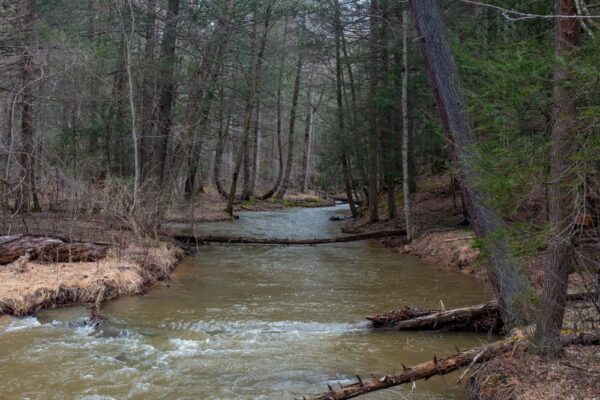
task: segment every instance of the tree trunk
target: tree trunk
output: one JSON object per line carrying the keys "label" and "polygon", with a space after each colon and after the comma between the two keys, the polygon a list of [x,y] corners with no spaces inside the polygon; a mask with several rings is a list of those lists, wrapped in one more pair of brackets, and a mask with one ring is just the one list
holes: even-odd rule
{"label": "tree trunk", "polygon": [[34,98],[32,86],[34,82],[34,50],[33,48],[35,39],[34,26],[36,7],[35,0],[26,0],[22,20],[23,29],[27,36],[27,43],[23,45],[21,60],[21,134],[22,149],[20,156],[20,162],[22,170],[22,181],[19,191],[19,200],[17,207],[20,212],[27,212],[40,209],[35,182],[34,139],[33,112],[33,102]]}
{"label": "tree trunk", "polygon": [[[535,341],[541,352],[547,355],[556,355],[561,351],[560,338],[566,300],[569,273],[573,259],[571,238],[574,213],[574,203],[573,190],[570,185],[574,178],[570,170],[570,159],[573,153],[573,143],[576,126],[576,89],[572,86],[569,72],[564,62],[575,56],[575,50],[579,42],[581,28],[579,20],[574,18],[557,19],[556,38],[556,54],[557,62],[554,70],[553,117],[553,124],[551,137],[550,168],[548,195],[548,213],[551,230],[545,265],[544,291],[541,312],[536,326]],[[556,0],[556,14],[572,16],[577,15],[575,0]]]}
{"label": "tree trunk", "polygon": [[214,171],[214,182],[218,192],[223,198],[227,199],[229,195],[224,188],[221,179],[221,171],[223,151],[225,142],[229,135],[229,130],[231,119],[231,113],[229,113],[225,122],[223,120],[222,111],[220,111],[220,124],[218,134],[218,138],[215,152]]}
{"label": "tree trunk", "polygon": [[449,139],[454,157],[459,163],[465,195],[475,232],[478,237],[486,237],[486,247],[491,265],[488,269],[490,280],[499,301],[502,316],[505,325],[510,326],[524,317],[520,311],[527,305],[519,302],[526,301],[530,288],[526,277],[522,274],[509,246],[499,233],[502,228],[502,222],[486,204],[485,194],[474,188],[479,175],[475,165],[476,155],[471,151],[476,142],[460,85],[460,79],[448,41],[448,36],[443,17],[437,0],[410,0],[425,60],[440,113],[441,120]]}
{"label": "tree trunk", "polygon": [[409,173],[408,150],[409,129],[408,122],[408,78],[409,74],[408,55],[408,41],[409,19],[408,9],[402,12],[402,37],[403,49],[402,58],[403,62],[402,75],[402,148],[403,182],[403,204],[405,220],[405,224],[407,233],[407,240],[411,242],[413,235],[412,217],[410,199]]}
{"label": "tree trunk", "polygon": [[[396,220],[397,216],[395,197],[395,189],[394,174],[396,153],[393,145],[392,134],[393,130],[392,117],[392,112],[393,108],[387,106],[381,118],[380,134],[382,147],[381,150],[383,165],[383,176],[387,192],[387,198],[388,220]],[[391,22],[389,15],[391,6],[389,0],[383,0],[380,5],[382,12],[381,18],[382,20],[380,37],[381,41],[380,48],[381,48],[380,67],[383,77],[383,86],[393,85],[390,78],[389,61],[389,26]]]}
{"label": "tree trunk", "polygon": [[301,54],[298,58],[296,69],[296,75],[292,98],[292,104],[291,108],[288,141],[288,147],[286,165],[282,183],[276,195],[276,199],[283,200],[289,185],[290,181],[291,172],[293,164],[294,137],[295,129],[296,112],[299,95],[302,69],[302,58]]}
{"label": "tree trunk", "polygon": [[[342,28],[341,21],[341,14],[339,0],[333,0],[335,11],[334,21],[335,37],[336,78],[336,91],[337,111],[338,133],[337,131],[338,140],[341,150],[341,162],[346,194],[350,210],[353,217],[357,217],[358,215],[354,198],[350,164],[348,158],[348,151],[345,138],[344,137],[346,133],[345,128],[342,89],[342,74],[341,49]],[[351,74],[351,67],[348,65],[350,76]]]}
{"label": "tree trunk", "polygon": [[371,0],[369,17],[370,21],[369,42],[371,63],[369,81],[369,102],[368,119],[369,123],[368,140],[368,179],[369,197],[368,201],[369,211],[369,221],[372,223],[379,221],[378,212],[378,136],[376,97],[379,84],[379,74],[377,62],[379,55],[378,47],[379,45],[379,25],[378,21],[379,15],[378,3],[377,0]]}
{"label": "tree trunk", "polygon": [[262,66],[267,37],[268,33],[273,2],[269,2],[266,6],[264,25],[259,50],[254,62],[253,71],[253,77],[251,85],[250,99],[245,113],[244,124],[244,128],[238,153],[232,176],[228,202],[225,210],[230,216],[233,215],[233,207],[235,199],[238,177],[245,153],[245,147],[249,138],[252,113],[252,105],[261,85],[261,76]]}
{"label": "tree trunk", "polygon": [[157,41],[156,24],[156,6],[157,0],[147,0],[145,24],[145,35],[146,39],[145,43],[144,56],[145,67],[143,71],[143,75],[141,93],[141,107],[142,129],[140,140],[140,160],[142,179],[144,181],[153,174],[152,167],[153,163],[152,156],[154,148],[154,140],[153,136],[154,122],[155,95],[156,81],[154,63],[155,53],[155,49]]}
{"label": "tree trunk", "polygon": [[179,10],[179,0],[169,0],[163,37],[162,46],[162,57],[158,74],[161,87],[158,108],[158,117],[157,124],[158,133],[155,144],[155,165],[156,183],[162,191],[167,190],[168,184],[169,174],[167,170],[168,164],[168,150],[171,134],[172,136],[172,111],[174,99],[174,74],[176,61],[175,52],[177,33],[177,25]]}
{"label": "tree trunk", "polygon": [[307,107],[305,119],[304,151],[303,155],[302,184],[302,192],[305,193],[308,191],[308,187],[310,171],[309,165],[310,163],[310,156],[312,136],[313,127],[313,123],[315,108],[312,104],[311,100],[312,94],[311,90],[309,87],[307,98]]}
{"label": "tree trunk", "polygon": [[[285,58],[281,57],[279,68],[276,107],[277,120],[276,125],[276,134],[278,153],[278,173],[276,181],[273,186],[268,192],[261,196],[261,200],[266,200],[272,197],[276,192],[280,185],[283,178],[284,167],[282,141],[282,88],[283,80],[284,62]],[[282,44],[284,51],[287,42],[288,26],[288,19],[286,16]]]}
{"label": "tree trunk", "polygon": [[260,151],[261,143],[260,128],[261,108],[261,104],[260,97],[257,97],[256,101],[254,122],[253,129],[253,157],[252,161],[251,170],[249,189],[250,196],[254,195],[254,192],[256,184],[256,179],[260,172],[260,158],[261,156]]}

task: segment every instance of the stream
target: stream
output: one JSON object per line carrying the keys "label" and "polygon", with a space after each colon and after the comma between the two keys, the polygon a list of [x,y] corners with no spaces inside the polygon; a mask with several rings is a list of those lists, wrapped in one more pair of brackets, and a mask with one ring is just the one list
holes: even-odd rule
{"label": "stream", "polygon": [[[364,317],[406,304],[438,309],[441,299],[447,308],[488,301],[491,296],[480,280],[391,251],[376,241],[311,246],[212,245],[201,247],[196,256],[187,258],[179,264],[169,285],[158,286],[144,296],[117,299],[106,304],[103,313],[109,321],[98,331],[84,324],[88,313],[83,306],[43,311],[36,316],[21,319],[0,317],[0,399],[291,399],[327,390],[327,383],[333,386],[354,382],[356,373],[366,377],[400,370],[402,362],[407,366],[455,352],[455,346],[464,349],[489,341],[485,335],[462,333],[370,331]],[[347,214],[347,205],[325,208],[289,209],[267,212],[241,213],[238,221],[197,225],[195,230],[208,234],[300,238],[307,238],[339,235],[341,223],[328,221],[330,216]],[[417,382],[413,393],[408,385],[364,396],[371,399],[464,399],[464,390],[455,385],[457,374]]]}

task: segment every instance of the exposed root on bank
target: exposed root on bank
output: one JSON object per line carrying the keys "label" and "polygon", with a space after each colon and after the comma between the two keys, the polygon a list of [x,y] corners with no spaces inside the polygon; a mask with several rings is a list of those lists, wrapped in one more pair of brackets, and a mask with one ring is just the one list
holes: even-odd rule
{"label": "exposed root on bank", "polygon": [[208,243],[243,244],[260,244],[283,245],[311,245],[359,241],[394,236],[406,236],[406,230],[385,230],[379,231],[325,238],[303,239],[271,238],[241,237],[213,236],[212,235],[206,236],[195,235],[192,233],[175,233],[163,232],[164,236],[169,236],[182,243],[200,245]]}
{"label": "exposed root on bank", "polygon": [[373,327],[392,327],[399,330],[436,330],[459,331],[486,332],[500,332],[503,326],[499,311],[498,303],[494,301],[492,302],[449,310],[423,310],[411,307],[405,307],[385,314],[367,318],[371,323]]}
{"label": "exposed root on bank", "polygon": [[[307,400],[341,400],[353,398],[375,391],[423,379],[427,379],[436,375],[444,375],[464,367],[471,367],[476,364],[482,363],[503,354],[516,351],[525,352],[534,347],[527,339],[517,337],[499,341],[457,353],[456,355],[438,359],[434,356],[433,360],[425,362],[409,368],[404,366],[402,372],[364,380],[357,376],[358,382],[333,390],[328,386],[329,391],[318,395],[306,397]],[[600,344],[600,336],[593,334],[584,334],[565,335],[561,339],[563,345],[579,344],[584,345],[595,345]]]}

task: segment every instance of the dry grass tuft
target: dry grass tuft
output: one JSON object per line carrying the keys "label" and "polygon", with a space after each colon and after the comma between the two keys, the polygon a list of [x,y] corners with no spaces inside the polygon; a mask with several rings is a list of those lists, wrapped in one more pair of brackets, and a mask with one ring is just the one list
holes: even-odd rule
{"label": "dry grass tuft", "polygon": [[132,245],[122,249],[117,247],[112,248],[105,259],[93,262],[59,263],[43,263],[29,262],[25,265],[24,272],[19,272],[14,263],[0,268],[0,314],[10,314],[21,316],[34,313],[41,309],[68,305],[94,302],[100,291],[104,288],[104,298],[108,300],[119,296],[141,294],[157,281],[166,279],[184,253],[180,248],[163,243],[146,247]]}

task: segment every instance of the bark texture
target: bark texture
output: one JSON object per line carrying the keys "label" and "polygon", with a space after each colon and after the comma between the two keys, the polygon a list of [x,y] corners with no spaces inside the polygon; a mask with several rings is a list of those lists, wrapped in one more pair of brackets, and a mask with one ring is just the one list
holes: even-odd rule
{"label": "bark texture", "polygon": [[290,119],[288,137],[288,149],[285,170],[282,183],[276,195],[276,199],[283,200],[287,191],[290,182],[291,172],[293,164],[294,140],[295,127],[297,106],[298,102],[302,69],[302,56],[299,56],[297,64],[292,100],[292,104],[290,114]]}
{"label": "bark texture", "polygon": [[[571,241],[572,237],[574,203],[573,192],[569,186],[573,180],[573,176],[570,172],[570,158],[573,153],[573,138],[576,126],[575,88],[569,85],[569,74],[562,59],[572,57],[579,42],[581,28],[579,20],[574,18],[557,19],[556,46],[557,65],[554,70],[554,94],[553,124],[551,138],[550,170],[548,194],[548,211],[549,221],[552,232],[548,246],[545,267],[544,290],[542,308],[536,328],[536,343],[543,354],[554,355],[562,350],[559,341],[567,295],[568,278],[573,258]],[[575,0],[556,0],[556,14],[569,16],[577,15]]]}
{"label": "bark texture", "polygon": [[172,131],[172,111],[174,99],[174,74],[176,61],[175,56],[175,51],[177,35],[177,25],[179,10],[179,0],[169,0],[163,37],[162,46],[162,56],[160,61],[159,76],[159,83],[161,87],[158,108],[158,119],[157,123],[158,135],[154,146],[155,156],[155,166],[153,169],[156,175],[156,182],[162,189],[166,188],[168,179],[168,167],[167,163],[169,143]]}
{"label": "bark texture", "polygon": [[474,231],[478,237],[486,237],[486,250],[489,255],[490,265],[488,269],[490,280],[499,300],[502,315],[505,325],[511,325],[518,322],[525,317],[520,310],[522,310],[530,289],[527,279],[521,272],[508,244],[501,236],[502,223],[495,213],[487,206],[485,194],[475,188],[475,184],[479,175],[476,164],[476,158],[472,148],[477,142],[467,110],[466,102],[462,92],[457,68],[448,41],[448,35],[443,16],[437,0],[409,0],[412,9],[430,79],[435,95],[441,119],[451,145],[453,157],[459,164],[466,201],[472,220]]}

